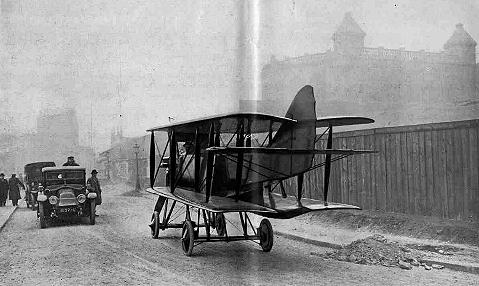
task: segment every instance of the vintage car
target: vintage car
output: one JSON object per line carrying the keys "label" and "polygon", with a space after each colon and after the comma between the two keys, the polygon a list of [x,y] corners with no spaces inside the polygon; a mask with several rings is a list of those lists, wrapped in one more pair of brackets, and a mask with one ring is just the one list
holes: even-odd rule
{"label": "vintage car", "polygon": [[42,184],[42,167],[54,167],[56,163],[52,162],[36,162],[25,165],[24,170],[25,197],[25,201],[27,205],[27,208],[32,208],[32,210],[36,210],[37,202],[38,189]]}
{"label": "vintage car", "polygon": [[95,224],[95,209],[96,205],[95,200],[97,194],[88,190],[86,184],[86,175],[85,168],[73,166],[66,166],[62,167],[46,167],[42,169],[42,179],[43,184],[40,188],[37,199],[38,203],[38,209],[37,213],[40,221],[40,228],[45,228],[50,221],[61,218],[72,217],[86,217],[91,225]]}

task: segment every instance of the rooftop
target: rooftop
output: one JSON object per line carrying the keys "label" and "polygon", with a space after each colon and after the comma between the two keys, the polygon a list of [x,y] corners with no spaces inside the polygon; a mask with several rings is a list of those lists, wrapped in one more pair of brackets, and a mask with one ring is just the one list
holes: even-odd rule
{"label": "rooftop", "polygon": [[476,42],[470,35],[470,34],[465,31],[463,24],[460,23],[456,25],[456,29],[448,41],[445,43],[444,48],[446,49],[453,46],[459,46],[457,45],[466,46],[476,46]]}
{"label": "rooftop", "polygon": [[337,35],[341,34],[366,36],[366,34],[360,27],[358,23],[353,19],[351,13],[349,12],[347,13],[346,13],[341,23],[336,31],[333,35],[333,38]]}

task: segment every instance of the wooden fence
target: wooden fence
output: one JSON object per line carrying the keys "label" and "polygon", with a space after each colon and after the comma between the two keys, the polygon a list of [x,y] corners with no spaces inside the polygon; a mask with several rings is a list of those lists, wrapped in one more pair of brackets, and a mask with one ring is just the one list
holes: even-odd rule
{"label": "wooden fence", "polygon": [[[479,221],[479,143],[478,139],[479,129],[479,120],[384,128],[337,133],[333,138],[333,148],[375,149],[379,154],[355,155],[333,163],[331,174],[329,200],[339,202],[358,205],[365,209],[377,210],[464,220],[471,219]],[[320,168],[305,176],[305,197],[322,199],[324,169]],[[294,179],[288,184],[291,189],[295,187]],[[324,147],[325,142],[320,140],[317,147]]]}

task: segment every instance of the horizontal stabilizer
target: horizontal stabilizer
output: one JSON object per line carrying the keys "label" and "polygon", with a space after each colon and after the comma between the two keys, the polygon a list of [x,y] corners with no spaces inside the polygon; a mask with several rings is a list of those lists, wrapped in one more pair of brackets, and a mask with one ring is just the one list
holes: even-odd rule
{"label": "horizontal stabilizer", "polygon": [[310,154],[332,154],[330,155],[338,154],[351,155],[356,154],[377,153],[377,151],[371,150],[364,150],[342,149],[316,149],[312,150],[304,149],[273,148],[263,147],[211,147],[206,149],[209,153],[210,152],[217,154],[240,154],[238,153],[247,154],[289,154],[293,155]]}
{"label": "horizontal stabilizer", "polygon": [[368,124],[376,122],[372,119],[364,117],[344,116],[332,116],[330,117],[325,117],[317,118],[316,121],[316,126],[317,128],[321,127],[336,126],[357,125],[362,124]]}

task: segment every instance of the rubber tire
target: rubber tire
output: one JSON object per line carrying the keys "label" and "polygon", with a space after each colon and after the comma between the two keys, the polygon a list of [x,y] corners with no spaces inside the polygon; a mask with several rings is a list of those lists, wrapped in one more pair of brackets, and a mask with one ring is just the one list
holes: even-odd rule
{"label": "rubber tire", "polygon": [[89,223],[91,225],[95,225],[96,221],[95,212],[96,207],[96,203],[95,200],[91,200],[90,205]]}
{"label": "rubber tire", "polygon": [[222,237],[225,236],[226,232],[226,221],[225,217],[223,213],[218,213],[220,214],[216,214],[215,221],[215,228],[218,236]]}
{"label": "rubber tire", "polygon": [[25,194],[25,200],[27,209],[28,208],[30,208],[30,204],[29,203],[31,199],[30,195],[31,196],[28,192],[28,194]]}
{"label": "rubber tire", "polygon": [[273,236],[274,238],[272,226],[269,220],[267,219],[263,219],[260,223],[258,230],[258,234],[260,238],[260,245],[261,247],[264,252],[268,252],[272,250],[273,244]]}
{"label": "rubber tire", "polygon": [[193,249],[194,245],[194,229],[192,221],[188,220],[185,220],[183,224],[181,242],[183,251],[186,256],[191,256],[192,254]]}
{"label": "rubber tire", "polygon": [[159,224],[160,226],[159,217],[159,212],[155,211],[154,212],[152,215],[151,221],[149,226],[151,230],[151,234],[153,239],[158,239],[159,237]]}
{"label": "rubber tire", "polygon": [[32,195],[32,202],[31,207],[32,211],[35,211],[37,207],[35,206],[39,204],[38,203],[34,198],[32,194],[31,197]]}
{"label": "rubber tire", "polygon": [[44,211],[44,204],[39,202],[38,210],[39,212],[39,218],[40,222],[39,224],[41,229],[43,229],[47,227],[47,223]]}

